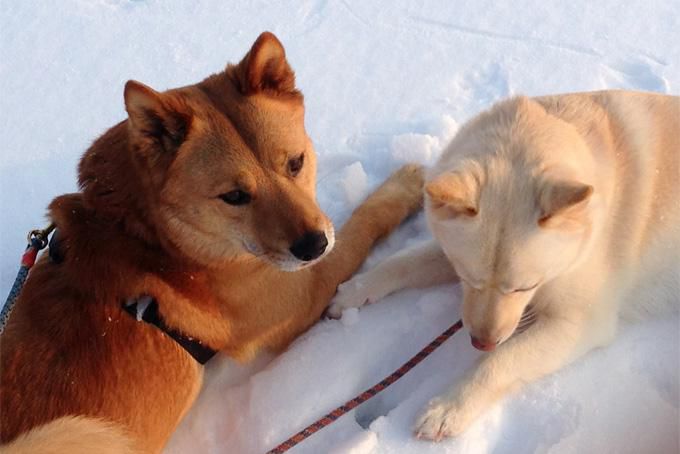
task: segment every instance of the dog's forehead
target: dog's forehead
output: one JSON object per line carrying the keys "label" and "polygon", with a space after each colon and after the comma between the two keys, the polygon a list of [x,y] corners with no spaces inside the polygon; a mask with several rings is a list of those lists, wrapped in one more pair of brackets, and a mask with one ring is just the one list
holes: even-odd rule
{"label": "dog's forehead", "polygon": [[304,127],[304,105],[301,97],[279,97],[264,93],[251,94],[246,96],[240,93],[226,76],[222,74],[205,80],[198,85],[213,105],[216,110],[220,112],[231,125],[243,141],[258,158],[265,158],[282,150],[293,152],[298,149],[303,150],[308,139]]}
{"label": "dog's forehead", "polygon": [[198,127],[188,147],[190,151],[186,157],[185,164],[192,166],[204,166],[206,162],[216,162],[231,163],[233,167],[243,167],[247,165],[256,165],[277,168],[285,164],[287,160],[305,150],[308,140],[303,127],[295,124],[295,120],[260,114],[256,114],[246,118],[242,117],[234,121],[230,118],[220,114],[217,118],[213,116],[207,121],[201,121],[202,125]]}
{"label": "dog's forehead", "polygon": [[[449,248],[449,252],[460,265],[464,267],[470,278],[482,282],[502,282],[507,283],[514,282],[531,261],[531,257],[526,248],[533,234],[530,224],[524,220],[517,222],[513,216],[495,206],[495,211],[487,206],[481,209],[477,219],[456,219],[445,221],[437,228],[448,231],[446,235],[445,246]],[[533,248],[531,254],[536,252]]]}
{"label": "dog's forehead", "polygon": [[307,136],[304,127],[304,109],[301,105],[269,98],[260,95],[252,96],[249,102],[241,110],[241,115],[236,116],[233,121],[240,133],[256,154],[268,154],[282,149],[286,151],[295,151],[304,149]]}
{"label": "dog's forehead", "polygon": [[305,150],[309,140],[304,128],[304,117],[302,108],[292,108],[263,100],[252,100],[255,101],[242,106],[237,112],[228,117],[236,133],[250,152],[261,165],[277,167],[281,165],[292,155],[297,155]]}

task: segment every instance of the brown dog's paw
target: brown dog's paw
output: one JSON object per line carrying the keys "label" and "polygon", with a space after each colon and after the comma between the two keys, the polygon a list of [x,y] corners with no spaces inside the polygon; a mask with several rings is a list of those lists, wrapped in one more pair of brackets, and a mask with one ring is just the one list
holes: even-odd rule
{"label": "brown dog's paw", "polygon": [[424,167],[419,164],[412,163],[404,165],[392,174],[385,183],[396,183],[405,189],[417,194],[422,194],[423,184],[424,186]]}
{"label": "brown dog's paw", "polygon": [[409,212],[415,211],[422,206],[423,198],[424,174],[424,166],[417,164],[406,164],[393,173],[383,184],[375,194],[383,197],[392,198],[396,197],[397,201],[407,206]]}

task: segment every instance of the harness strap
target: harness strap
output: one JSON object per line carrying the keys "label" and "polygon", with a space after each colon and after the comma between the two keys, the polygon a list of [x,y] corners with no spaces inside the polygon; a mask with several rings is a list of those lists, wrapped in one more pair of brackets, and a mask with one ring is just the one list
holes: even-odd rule
{"label": "harness strap", "polygon": [[149,296],[144,296],[138,299],[129,300],[122,306],[124,310],[139,321],[143,321],[154,326],[166,334],[176,342],[199,363],[202,365],[206,364],[217,352],[211,348],[203,345],[201,341],[185,335],[179,331],[166,325],[158,311],[159,306],[156,300]]}
{"label": "harness strap", "polygon": [[59,264],[63,262],[65,257],[64,252],[62,249],[60,234],[59,229],[55,229],[49,242],[48,247],[48,252],[50,260],[55,264]]}

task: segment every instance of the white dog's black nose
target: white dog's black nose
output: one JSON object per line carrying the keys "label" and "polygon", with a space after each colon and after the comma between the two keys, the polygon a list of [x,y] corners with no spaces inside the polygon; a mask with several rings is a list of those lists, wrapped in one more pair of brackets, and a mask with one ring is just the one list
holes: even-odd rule
{"label": "white dog's black nose", "polygon": [[324,232],[318,231],[311,231],[306,233],[301,237],[296,240],[290,248],[290,252],[298,259],[304,261],[310,261],[315,259],[322,255],[328,245],[328,241]]}

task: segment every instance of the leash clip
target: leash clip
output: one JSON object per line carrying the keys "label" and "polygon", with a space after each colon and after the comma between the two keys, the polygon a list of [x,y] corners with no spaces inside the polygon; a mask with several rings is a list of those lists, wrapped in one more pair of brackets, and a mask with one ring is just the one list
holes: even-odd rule
{"label": "leash clip", "polygon": [[28,233],[27,240],[29,245],[33,245],[35,241],[39,243],[39,249],[42,249],[46,247],[48,243],[48,238],[49,236],[55,228],[55,225],[52,221],[46,228],[42,229],[36,229],[32,230]]}

